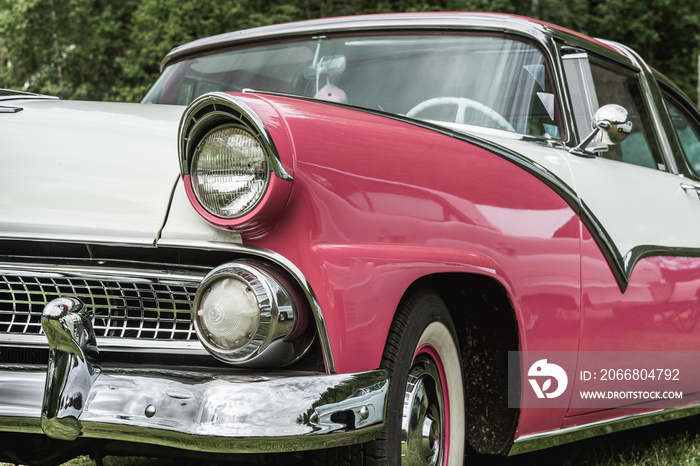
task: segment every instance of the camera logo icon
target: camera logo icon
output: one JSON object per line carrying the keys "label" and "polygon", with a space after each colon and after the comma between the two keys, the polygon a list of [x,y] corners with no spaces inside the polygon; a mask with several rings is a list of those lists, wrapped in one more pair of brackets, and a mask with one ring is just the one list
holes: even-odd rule
{"label": "camera logo icon", "polygon": [[[535,362],[530,368],[528,372],[529,382],[538,398],[542,399],[547,398],[556,398],[562,394],[566,389],[568,382],[568,378],[566,372],[559,365],[548,363],[547,359],[542,359]],[[553,391],[549,391],[552,387],[552,379],[556,380],[556,387]],[[543,381],[541,386],[539,380]]]}

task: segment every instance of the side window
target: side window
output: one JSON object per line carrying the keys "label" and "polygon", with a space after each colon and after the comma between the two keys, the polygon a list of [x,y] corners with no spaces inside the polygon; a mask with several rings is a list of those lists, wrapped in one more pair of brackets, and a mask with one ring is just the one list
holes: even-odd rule
{"label": "side window", "polygon": [[619,66],[614,67],[601,60],[590,56],[591,72],[599,106],[610,104],[618,104],[626,108],[633,125],[632,131],[626,139],[619,144],[610,146],[608,151],[601,155],[606,158],[645,167],[666,170],[653,132],[648,111],[644,101],[638,75]]}
{"label": "side window", "polygon": [[670,115],[679,143],[686,158],[691,168],[695,174],[700,176],[700,128],[696,119],[679,103],[668,95],[664,93],[664,100]]}

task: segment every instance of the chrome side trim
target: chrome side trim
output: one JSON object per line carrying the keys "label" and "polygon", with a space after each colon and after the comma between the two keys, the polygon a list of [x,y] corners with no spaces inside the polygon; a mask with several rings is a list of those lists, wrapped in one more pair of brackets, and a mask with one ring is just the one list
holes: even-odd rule
{"label": "chrome side trim", "polygon": [[95,244],[111,246],[144,247],[154,247],[155,239],[151,237],[103,236],[84,235],[78,234],[46,233],[31,231],[0,231],[0,239],[13,240],[42,241],[53,242],[72,243]]}
{"label": "chrome side trim", "polygon": [[634,428],[646,426],[661,422],[670,421],[700,414],[700,402],[684,407],[665,409],[619,417],[613,419],[560,429],[555,431],[526,435],[516,439],[508,455],[511,456],[557,446],[601,435],[618,432]]}
{"label": "chrome side trim", "polygon": [[[263,453],[317,449],[365,442],[378,437],[384,425],[389,380],[385,370],[336,375],[295,373],[289,375],[252,373],[206,372],[163,370],[108,370],[104,367],[83,399],[82,411],[77,421],[82,437],[146,443],[197,451],[224,453]],[[40,421],[45,371],[7,368],[0,368],[0,431],[43,434]]]}
{"label": "chrome side trim", "polygon": [[0,89],[0,101],[17,100],[61,100],[56,96],[51,96],[32,93],[1,88]]}
{"label": "chrome side trim", "polygon": [[326,330],[325,321],[320,305],[310,284],[300,270],[290,260],[279,254],[266,249],[248,245],[242,245],[231,243],[222,243],[202,241],[187,241],[162,239],[157,242],[157,247],[169,247],[231,252],[249,256],[258,257],[274,263],[292,276],[305,294],[315,321],[322,349],[325,366],[328,373],[332,374],[337,373],[333,357],[328,334]]}
{"label": "chrome side trim", "polygon": [[24,108],[20,107],[0,106],[0,113],[17,113],[23,110],[23,109]]}

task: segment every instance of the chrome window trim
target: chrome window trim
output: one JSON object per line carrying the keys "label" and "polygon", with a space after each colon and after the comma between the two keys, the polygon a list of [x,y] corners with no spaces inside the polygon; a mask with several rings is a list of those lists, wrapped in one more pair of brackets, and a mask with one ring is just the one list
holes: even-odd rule
{"label": "chrome window trim", "polygon": [[[588,59],[588,55],[584,50],[579,53],[572,53],[562,54],[561,58],[562,64],[562,72],[565,77],[567,93],[571,102],[571,115],[577,115],[572,119],[576,129],[575,134],[579,141],[583,140],[591,131],[593,116],[598,108],[598,104],[597,97],[594,91],[595,87],[592,76]],[[581,92],[573,92],[579,90]]]}
{"label": "chrome window trim", "polygon": [[[638,54],[628,47],[616,42],[603,39],[596,38],[596,40],[619,52],[616,54],[602,46],[597,46],[593,43],[586,42],[578,44],[582,49],[582,53],[591,53],[599,59],[613,62],[637,74],[641,93],[648,113],[653,132],[656,137],[658,147],[661,152],[661,157],[666,167],[666,171],[673,174],[679,174],[678,165],[674,156],[674,149],[667,135],[669,130],[672,130],[672,124],[667,114],[660,112],[659,107],[664,108],[661,92],[652,70]],[[572,97],[567,84],[566,90],[570,101]],[[559,51],[560,60],[564,59]],[[581,136],[577,134],[579,141]]]}
{"label": "chrome window trim", "polygon": [[[665,114],[670,115],[668,108],[669,103],[675,105],[693,121],[697,126],[700,125],[700,116],[696,104],[689,100],[687,96],[672,82],[662,75],[652,70],[654,74],[654,78],[659,88]],[[694,169],[691,165],[686,151],[681,144],[677,131],[674,126],[673,131],[669,133],[671,135],[670,140],[674,149],[674,153],[678,153],[677,162],[680,162],[679,167],[679,175],[694,179],[700,179],[700,174],[696,173]]]}
{"label": "chrome window trim", "polygon": [[545,432],[527,435],[517,438],[507,456],[512,456],[561,445],[610,433],[614,433],[630,429],[683,418],[700,414],[700,401],[688,406],[664,409],[618,417],[611,419]]}
{"label": "chrome window trim", "polygon": [[572,33],[550,28],[548,32],[550,37],[549,41],[551,49],[552,60],[555,64],[555,75],[558,80],[559,98],[563,103],[561,108],[564,114],[561,119],[567,123],[568,138],[562,137],[567,149],[575,147],[590,131],[580,137],[577,123],[573,117],[575,110],[572,96],[569,90],[569,82],[565,68],[564,58],[567,50],[580,49],[580,53],[591,53],[611,60],[631,70],[639,71],[626,57],[607,48],[602,43],[590,42]]}
{"label": "chrome window trim", "polygon": [[640,81],[643,97],[648,108],[653,129],[657,135],[660,148],[664,160],[670,173],[679,174],[679,169],[674,154],[673,148],[666,132],[673,130],[672,124],[667,114],[662,114],[658,108],[664,108],[660,89],[658,85],[651,69],[647,64],[635,51],[628,47],[617,42],[605,40],[600,41],[618,50],[629,58],[640,71]]}
{"label": "chrome window trim", "polygon": [[[226,33],[193,41],[174,48],[165,57],[161,65],[161,70],[167,65],[186,56],[200,54],[213,50],[264,41],[270,41],[318,35],[325,33],[336,33],[366,31],[427,30],[433,29],[443,31],[447,28],[455,30],[480,29],[485,31],[518,32],[527,29],[543,29],[545,27],[531,21],[505,15],[464,13],[458,14],[433,13],[429,16],[418,14],[402,14],[398,15],[384,14],[370,15],[362,17],[338,17],[272,25]],[[507,23],[517,24],[517,29],[509,29]]]}

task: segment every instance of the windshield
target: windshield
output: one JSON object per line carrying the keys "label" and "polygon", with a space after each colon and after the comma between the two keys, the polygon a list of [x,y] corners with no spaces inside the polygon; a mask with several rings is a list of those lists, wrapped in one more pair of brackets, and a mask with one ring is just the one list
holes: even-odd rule
{"label": "windshield", "polygon": [[285,93],[344,103],[455,126],[472,126],[490,128],[539,137],[559,138],[560,133],[554,96],[543,56],[538,49],[527,43],[498,36],[466,35],[386,35],[331,38],[319,37],[307,40],[268,44],[225,51],[180,61],[167,67],[142,102],[185,105],[204,93],[215,91],[239,91],[247,89]]}

